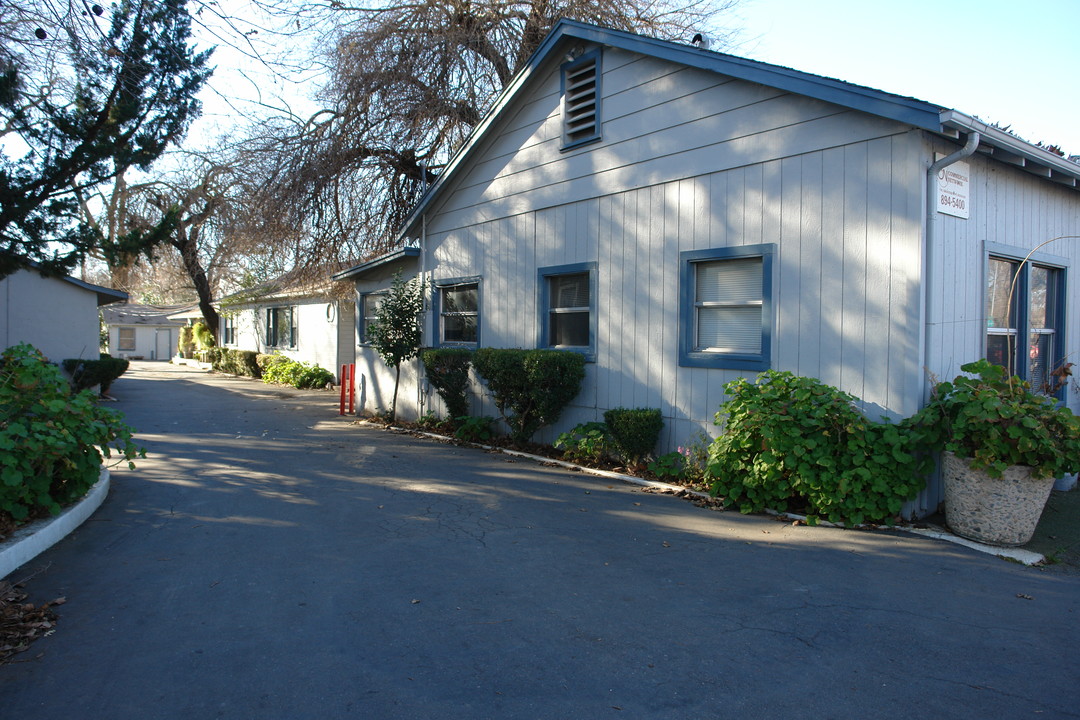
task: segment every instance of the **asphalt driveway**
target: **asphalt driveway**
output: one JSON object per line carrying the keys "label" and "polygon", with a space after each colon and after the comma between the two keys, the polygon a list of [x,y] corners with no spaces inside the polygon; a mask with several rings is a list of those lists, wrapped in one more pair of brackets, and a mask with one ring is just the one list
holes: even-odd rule
{"label": "asphalt driveway", "polygon": [[883,718],[1080,717],[1080,577],[1019,566],[953,545],[903,534],[811,528],[707,509],[605,480],[514,459],[395,434],[338,418],[333,394],[276,388],[157,363],[135,363],[112,392],[151,455],[134,471],[115,470],[111,496],[88,523],[14,576],[48,568],[29,583],[34,601],[66,596],[57,630],[0,671],[0,716],[6,719],[407,718]]}

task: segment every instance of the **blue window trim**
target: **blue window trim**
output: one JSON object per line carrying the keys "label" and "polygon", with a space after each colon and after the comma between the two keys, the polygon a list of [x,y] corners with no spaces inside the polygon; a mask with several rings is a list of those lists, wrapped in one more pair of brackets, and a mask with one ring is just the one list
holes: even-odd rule
{"label": "blue window trim", "polygon": [[357,341],[360,346],[370,346],[366,332],[365,301],[369,296],[388,295],[388,288],[360,293],[359,296],[358,311],[356,315],[356,325]]}
{"label": "blue window trim", "polygon": [[[436,280],[434,281],[435,291],[432,303],[433,311],[432,340],[432,347],[461,347],[472,348],[479,347],[482,340],[483,297],[481,276],[462,277]],[[466,342],[446,342],[442,340],[442,297],[441,290],[445,288],[471,284],[477,285],[477,341],[472,343]]]}
{"label": "blue window trim", "polygon": [[[1013,310],[1017,315],[1016,338],[1014,352],[1014,373],[1028,381],[1028,363],[1020,361],[1023,350],[1029,341],[1019,342],[1019,338],[1029,338],[1029,277],[1032,264],[1054,269],[1058,274],[1059,281],[1056,290],[1054,319],[1055,325],[1055,352],[1049,363],[1051,369],[1059,368],[1065,362],[1067,342],[1066,306],[1068,302],[1069,258],[1036,251],[1029,256],[1027,249],[987,241],[984,245],[984,266],[983,271],[984,283],[989,271],[989,262],[993,258],[1020,263],[1027,257],[1027,262],[1023,264],[1016,286],[1014,298],[1024,298]],[[982,340],[983,357],[987,358],[987,334],[984,329]],[[1053,396],[1064,400],[1067,387],[1063,387]],[[985,316],[985,301],[982,309]]]}
{"label": "blue window trim", "polygon": [[[562,124],[562,143],[561,150],[566,151],[599,141],[602,136],[602,65],[601,61],[602,55],[601,48],[596,48],[583,54],[579,57],[560,66],[560,94],[563,102],[560,107]],[[595,104],[595,132],[590,136],[571,142],[567,142],[566,133],[566,110],[565,106],[567,73],[589,63],[595,64],[596,69]]]}
{"label": "blue window trim", "polygon": [[[773,302],[775,243],[680,252],[680,300],[679,315],[680,321],[679,366],[741,370],[762,371],[771,368],[771,342],[774,325]],[[747,257],[760,257],[762,261],[763,281],[762,304],[761,353],[755,354],[702,352],[694,350],[695,326],[695,302],[696,288],[695,263]]]}
{"label": "blue window trim", "polygon": [[[540,311],[538,348],[562,350],[582,353],[588,362],[596,362],[597,314],[597,262],[578,263],[538,268],[538,307]],[[548,278],[563,275],[589,273],[590,306],[589,311],[589,347],[554,347],[550,346],[549,327],[550,293]]]}

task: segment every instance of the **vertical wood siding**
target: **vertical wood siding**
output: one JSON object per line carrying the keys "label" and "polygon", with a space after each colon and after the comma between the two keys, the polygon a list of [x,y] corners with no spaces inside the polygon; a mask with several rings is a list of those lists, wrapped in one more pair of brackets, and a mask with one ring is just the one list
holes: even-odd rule
{"label": "vertical wood siding", "polygon": [[[565,154],[559,151],[558,77],[555,73],[508,115],[502,127],[427,218],[435,278],[482,276],[482,345],[500,347],[535,347],[539,336],[538,268],[589,261],[598,262],[596,363],[589,363],[585,387],[557,428],[545,431],[536,439],[550,441],[556,432],[617,407],[660,407],[666,420],[662,451],[687,442],[698,430],[715,434],[714,419],[728,381],[749,373],[678,365],[680,251],[768,243],[777,244],[773,368],[818,377],[863,399],[869,410],[901,417],[917,410],[919,381],[918,332],[920,213],[919,159],[925,150],[920,137],[900,126],[805,98],[652,59],[609,50],[604,56],[603,141]],[[496,415],[488,398],[480,410]]]}
{"label": "vertical wood siding", "polygon": [[[985,348],[985,277],[986,243],[1006,245],[1025,253],[1043,242],[1059,236],[1080,234],[1080,196],[1075,189],[1060,187],[1047,180],[977,154],[968,160],[971,169],[970,216],[967,220],[934,213],[936,242],[930,250],[931,284],[928,321],[929,329],[929,370],[940,379],[950,379],[957,374],[962,364],[983,357]],[[1080,240],[1064,239],[1046,245],[1038,252],[1062,258],[1067,267],[1065,354],[1073,358],[1080,356],[1080,333],[1077,329],[1077,270],[1080,265]],[[938,143],[927,143],[928,152],[950,153],[954,148]],[[1071,407],[1078,409],[1077,392],[1069,392],[1066,397]]]}

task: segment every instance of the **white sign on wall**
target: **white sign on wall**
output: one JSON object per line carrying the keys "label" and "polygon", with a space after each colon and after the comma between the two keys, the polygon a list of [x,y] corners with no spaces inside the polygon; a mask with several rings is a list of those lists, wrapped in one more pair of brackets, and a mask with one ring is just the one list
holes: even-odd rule
{"label": "white sign on wall", "polygon": [[[969,218],[970,200],[969,196],[970,176],[970,167],[968,163],[960,161],[945,167],[938,171],[937,178],[937,208],[938,212],[965,219]],[[944,156],[938,155],[938,159]]]}

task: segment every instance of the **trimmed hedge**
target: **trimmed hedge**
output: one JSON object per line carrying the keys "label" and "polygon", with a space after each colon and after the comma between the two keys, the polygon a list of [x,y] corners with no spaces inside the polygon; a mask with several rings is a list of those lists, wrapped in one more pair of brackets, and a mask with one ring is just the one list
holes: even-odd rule
{"label": "trimmed hedge", "polygon": [[495,405],[510,428],[512,441],[522,443],[527,442],[539,428],[556,422],[564,409],[579,393],[585,374],[585,357],[579,353],[553,350],[535,350],[480,348],[473,355],[473,365],[479,376],[485,380],[494,397]]}
{"label": "trimmed hedge", "polygon": [[420,356],[425,368],[426,376],[446,405],[450,418],[454,419],[467,416],[469,411],[469,368],[473,354],[471,350],[460,348],[425,349]]}
{"label": "trimmed hedge", "polygon": [[640,408],[636,409],[616,408],[604,412],[604,421],[617,448],[627,462],[636,465],[651,455],[656,445],[664,422],[660,409]]}
{"label": "trimmed hedge", "polygon": [[221,372],[250,377],[258,379],[262,377],[261,367],[257,361],[258,353],[251,351],[217,347],[219,348],[210,348],[207,352],[208,361],[212,364],[213,369]]}
{"label": "trimmed hedge", "polygon": [[97,360],[67,359],[62,361],[63,368],[71,375],[73,387],[77,392],[100,385],[100,393],[105,394],[115,380],[121,376],[129,367],[129,361],[102,354],[101,358]]}

